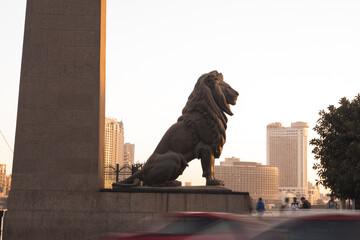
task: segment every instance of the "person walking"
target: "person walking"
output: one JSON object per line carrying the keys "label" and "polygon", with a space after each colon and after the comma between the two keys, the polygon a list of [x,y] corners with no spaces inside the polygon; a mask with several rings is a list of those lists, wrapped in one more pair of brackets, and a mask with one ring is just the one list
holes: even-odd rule
{"label": "person walking", "polygon": [[332,194],[330,194],[330,199],[326,205],[325,208],[328,209],[336,209],[338,208],[337,203],[336,201],[335,203],[335,196],[332,192]]}
{"label": "person walking", "polygon": [[256,204],[256,210],[259,214],[259,216],[262,216],[265,210],[265,206],[263,200],[262,202],[262,198],[259,198],[257,203]]}
{"label": "person walking", "polygon": [[306,197],[301,197],[301,200],[302,204],[301,209],[310,209],[311,207],[311,205],[309,201],[304,198]]}

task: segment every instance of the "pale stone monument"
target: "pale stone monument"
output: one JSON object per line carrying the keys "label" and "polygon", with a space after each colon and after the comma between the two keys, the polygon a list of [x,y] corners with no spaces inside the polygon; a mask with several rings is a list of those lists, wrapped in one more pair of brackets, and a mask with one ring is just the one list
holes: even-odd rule
{"label": "pale stone monument", "polygon": [[106,0],[28,0],[27,4],[21,73],[14,156],[12,189],[9,196],[8,209],[4,222],[4,237],[8,240],[28,239],[47,240],[81,239],[106,232],[120,232],[128,230],[143,218],[170,211],[216,211],[240,213],[247,212],[250,203],[248,194],[227,192],[219,193],[210,191],[206,195],[195,191],[149,191],[139,191],[103,192],[103,162],[105,106],[105,20]]}

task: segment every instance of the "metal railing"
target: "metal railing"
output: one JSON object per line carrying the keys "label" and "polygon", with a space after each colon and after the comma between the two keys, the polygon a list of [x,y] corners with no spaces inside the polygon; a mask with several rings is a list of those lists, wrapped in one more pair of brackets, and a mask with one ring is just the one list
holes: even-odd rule
{"label": "metal railing", "polygon": [[110,166],[105,166],[105,188],[112,188],[112,183],[118,182],[123,180],[129,177],[133,174],[142,169],[143,164],[139,163],[135,163],[137,164],[128,165],[130,164],[125,164],[120,168],[120,164],[116,164],[116,166],[108,165]]}

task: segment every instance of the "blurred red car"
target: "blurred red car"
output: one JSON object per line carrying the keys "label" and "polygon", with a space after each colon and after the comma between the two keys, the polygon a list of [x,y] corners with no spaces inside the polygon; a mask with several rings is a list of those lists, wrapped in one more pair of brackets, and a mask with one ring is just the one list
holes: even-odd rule
{"label": "blurred red car", "polygon": [[332,212],[327,214],[319,214],[290,218],[275,226],[261,233],[251,240],[325,240],[356,240],[360,239],[360,214],[353,214],[337,212]]}
{"label": "blurred red car", "polygon": [[264,228],[264,224],[252,218],[239,215],[223,213],[196,213],[185,212],[181,213],[174,213],[165,215],[159,218],[152,219],[149,227],[143,231],[129,234],[108,234],[97,239],[106,240],[132,240],[136,239],[141,240],[163,239],[172,240],[188,239],[195,240],[205,240],[219,239],[223,240],[242,239],[247,239],[253,236]]}

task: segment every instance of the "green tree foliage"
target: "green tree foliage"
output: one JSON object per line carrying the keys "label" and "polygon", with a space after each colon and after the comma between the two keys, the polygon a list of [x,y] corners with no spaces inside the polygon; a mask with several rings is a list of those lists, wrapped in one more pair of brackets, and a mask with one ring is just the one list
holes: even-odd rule
{"label": "green tree foliage", "polygon": [[357,208],[360,207],[360,93],[350,102],[346,97],[340,99],[338,108],[331,104],[326,111],[322,109],[319,113],[320,116],[314,129],[318,134],[320,138],[315,138],[310,141],[310,145],[314,146],[312,152],[318,162],[314,164],[313,169],[317,170],[317,174],[320,179],[316,181],[335,193],[337,197],[344,199],[356,199]]}

